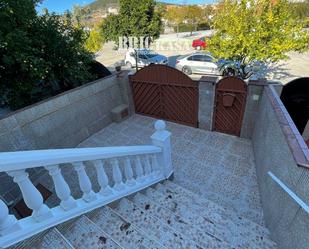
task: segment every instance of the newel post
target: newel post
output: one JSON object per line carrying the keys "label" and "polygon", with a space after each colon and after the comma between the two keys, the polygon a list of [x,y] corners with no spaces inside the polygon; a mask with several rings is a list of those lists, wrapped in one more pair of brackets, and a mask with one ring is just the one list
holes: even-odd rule
{"label": "newel post", "polygon": [[162,152],[159,156],[159,163],[161,171],[163,170],[164,175],[166,179],[170,177],[173,173],[172,159],[171,156],[171,142],[170,140],[171,134],[170,132],[166,130],[166,124],[163,120],[159,120],[155,122],[155,127],[156,131],[151,137],[153,146],[154,145],[162,148]]}

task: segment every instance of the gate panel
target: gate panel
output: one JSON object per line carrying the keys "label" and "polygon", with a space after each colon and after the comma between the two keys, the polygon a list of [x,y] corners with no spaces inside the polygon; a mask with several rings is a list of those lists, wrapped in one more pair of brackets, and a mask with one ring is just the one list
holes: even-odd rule
{"label": "gate panel", "polygon": [[132,76],[130,76],[130,81],[132,90],[136,113],[179,123],[196,127],[198,126],[198,85],[186,75],[175,69],[167,66],[159,65],[151,65],[142,69]]}
{"label": "gate panel", "polygon": [[163,93],[164,113],[164,117],[166,120],[175,121],[182,124],[197,127],[198,119],[197,107],[198,103],[197,104],[198,89],[196,88],[185,87],[165,85],[164,88]]}
{"label": "gate panel", "polygon": [[247,87],[246,83],[242,80],[238,78],[234,77],[227,77],[218,82],[216,87],[215,106],[213,121],[213,130],[216,131],[233,135],[240,136],[243,118],[245,109],[247,92]]}

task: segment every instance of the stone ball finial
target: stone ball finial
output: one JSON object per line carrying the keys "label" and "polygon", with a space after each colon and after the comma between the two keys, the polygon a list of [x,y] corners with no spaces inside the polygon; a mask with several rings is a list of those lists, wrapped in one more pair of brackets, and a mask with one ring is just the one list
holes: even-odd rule
{"label": "stone ball finial", "polygon": [[157,122],[156,120],[154,127],[155,125],[155,129],[158,131],[162,131],[165,130],[166,126],[166,123],[162,120],[158,120]]}

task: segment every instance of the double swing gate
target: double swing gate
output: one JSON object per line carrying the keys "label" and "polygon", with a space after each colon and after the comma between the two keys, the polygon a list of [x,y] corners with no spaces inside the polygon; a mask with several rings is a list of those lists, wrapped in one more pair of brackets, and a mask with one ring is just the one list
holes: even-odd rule
{"label": "double swing gate", "polygon": [[[135,112],[139,114],[170,121],[194,127],[198,127],[199,95],[198,83],[194,81],[182,72],[170,67],[162,65],[151,65],[142,69],[135,74],[130,76],[130,81],[135,107]],[[243,118],[245,110],[247,93],[247,84],[241,79],[234,77],[225,77],[216,84],[215,91],[215,101],[212,120],[212,130],[219,132],[237,136],[240,136]]]}
{"label": "double swing gate", "polygon": [[189,78],[188,76],[173,68],[162,65],[150,65],[150,66],[143,68],[134,75],[130,76],[130,82],[134,100],[136,113],[166,120],[178,123],[195,127],[198,127],[198,99],[199,94],[198,89],[198,83]]}

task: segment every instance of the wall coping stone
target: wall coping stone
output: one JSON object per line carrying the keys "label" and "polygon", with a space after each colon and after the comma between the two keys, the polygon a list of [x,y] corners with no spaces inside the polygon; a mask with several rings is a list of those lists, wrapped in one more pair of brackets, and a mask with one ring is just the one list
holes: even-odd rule
{"label": "wall coping stone", "polygon": [[269,84],[265,89],[265,93],[266,93],[273,107],[277,117],[280,126],[285,136],[293,156],[299,166],[304,167],[309,169],[309,149],[294,123],[285,107],[273,86]]}

